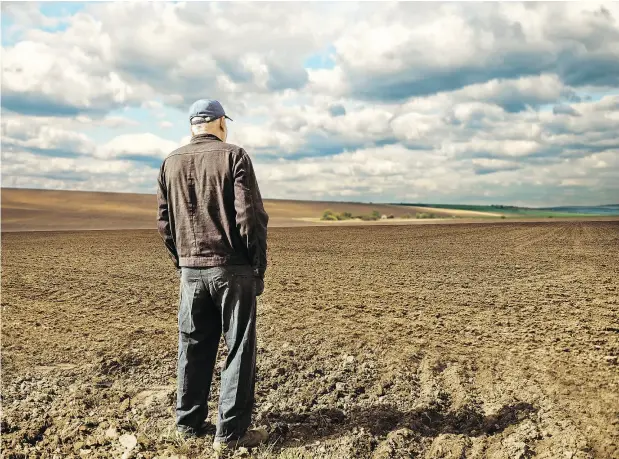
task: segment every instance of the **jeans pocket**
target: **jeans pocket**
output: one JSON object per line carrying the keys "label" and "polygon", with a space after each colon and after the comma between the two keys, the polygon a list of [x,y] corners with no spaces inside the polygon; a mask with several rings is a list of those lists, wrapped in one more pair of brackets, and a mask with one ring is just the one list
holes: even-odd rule
{"label": "jeans pocket", "polygon": [[198,287],[198,283],[193,280],[182,279],[181,282],[179,296],[178,323],[179,331],[186,334],[192,333],[195,329],[193,316],[194,312],[194,298],[196,294],[196,290]]}

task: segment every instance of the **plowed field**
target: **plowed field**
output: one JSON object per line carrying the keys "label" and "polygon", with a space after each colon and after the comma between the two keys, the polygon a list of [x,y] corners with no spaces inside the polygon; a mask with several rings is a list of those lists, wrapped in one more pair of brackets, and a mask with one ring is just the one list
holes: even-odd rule
{"label": "plowed field", "polygon": [[[400,226],[273,228],[269,234],[269,262],[265,293],[259,298],[259,343],[256,424],[267,426],[271,434],[269,444],[250,453],[253,457],[380,458],[619,458],[619,221]],[[175,393],[177,278],[155,230],[9,233],[2,235],[2,450],[5,457],[210,457],[212,436],[186,441],[174,437],[173,404]],[[218,392],[214,392],[210,407],[213,420]]]}

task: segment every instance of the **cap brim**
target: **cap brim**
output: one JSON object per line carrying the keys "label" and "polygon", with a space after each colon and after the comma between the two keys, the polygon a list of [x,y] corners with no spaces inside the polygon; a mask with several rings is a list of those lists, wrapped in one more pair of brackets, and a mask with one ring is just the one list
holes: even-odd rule
{"label": "cap brim", "polygon": [[231,121],[233,121],[233,119],[226,115],[224,115],[225,117],[226,118],[230,120]]}

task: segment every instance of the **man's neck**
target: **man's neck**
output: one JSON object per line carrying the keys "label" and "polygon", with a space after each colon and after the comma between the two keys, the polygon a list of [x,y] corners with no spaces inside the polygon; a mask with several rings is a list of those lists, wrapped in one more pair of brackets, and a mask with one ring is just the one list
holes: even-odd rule
{"label": "man's neck", "polygon": [[223,141],[218,135],[210,133],[204,132],[206,133],[192,134],[192,140],[198,138],[212,138],[216,139],[220,141]]}

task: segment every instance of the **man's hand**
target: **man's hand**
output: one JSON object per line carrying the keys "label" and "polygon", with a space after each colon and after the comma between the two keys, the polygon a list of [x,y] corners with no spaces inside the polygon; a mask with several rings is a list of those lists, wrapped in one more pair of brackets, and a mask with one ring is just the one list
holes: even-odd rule
{"label": "man's hand", "polygon": [[262,278],[258,277],[254,277],[254,280],[256,292],[256,296],[260,296],[263,293],[264,289],[264,282]]}

